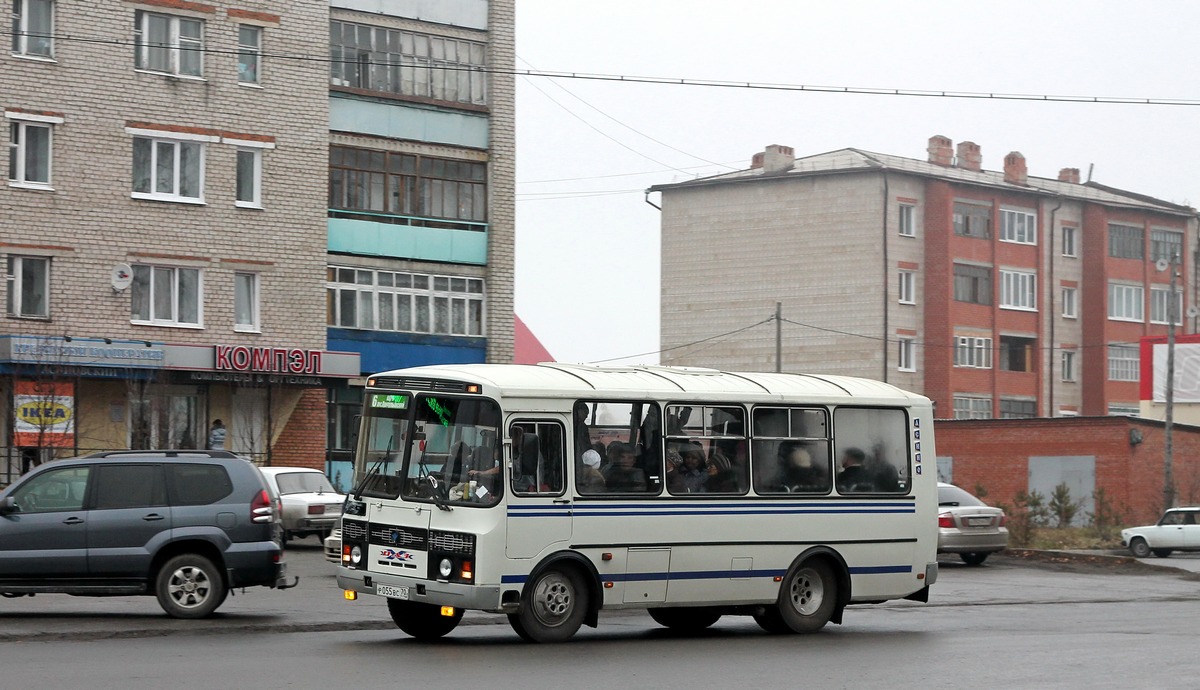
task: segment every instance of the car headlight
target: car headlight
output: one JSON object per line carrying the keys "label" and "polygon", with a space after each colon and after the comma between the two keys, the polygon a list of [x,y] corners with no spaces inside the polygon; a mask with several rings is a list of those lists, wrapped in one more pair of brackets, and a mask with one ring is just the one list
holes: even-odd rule
{"label": "car headlight", "polygon": [[453,562],[448,558],[443,558],[439,565],[439,573],[444,578],[449,578],[453,570]]}
{"label": "car headlight", "polygon": [[356,545],[357,546],[352,547],[350,556],[353,564],[359,564],[362,558],[362,552],[360,547]]}

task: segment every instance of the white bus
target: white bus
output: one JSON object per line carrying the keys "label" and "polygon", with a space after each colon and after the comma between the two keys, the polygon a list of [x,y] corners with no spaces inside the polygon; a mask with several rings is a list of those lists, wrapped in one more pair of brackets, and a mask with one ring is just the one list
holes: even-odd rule
{"label": "white bus", "polygon": [[418,638],[437,638],[455,629],[466,609],[506,614],[514,630],[527,641],[566,641],[583,624],[596,626],[600,610],[642,608],[663,626],[699,631],[726,615],[750,615],[770,633],[812,632],[841,619],[845,606],[903,598],[925,601],[936,578],[937,495],[931,401],[881,382],[858,378],[644,366],[621,368],[558,364],[522,365],[475,364],[419,367],[376,374],[368,379],[355,462],[355,484],[344,511],[338,583],[350,601],[364,594],[386,596],[390,614],[401,630]]}

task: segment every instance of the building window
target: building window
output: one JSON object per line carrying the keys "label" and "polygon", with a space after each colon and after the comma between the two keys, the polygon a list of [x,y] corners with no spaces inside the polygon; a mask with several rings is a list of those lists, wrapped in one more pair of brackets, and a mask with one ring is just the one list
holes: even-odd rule
{"label": "building window", "polygon": [[1023,418],[1032,418],[1036,416],[1036,401],[1032,400],[1009,399],[1000,398],[1000,418],[1004,419]]}
{"label": "building window", "polygon": [[235,205],[239,207],[261,208],[262,149],[238,148],[236,156],[236,198]]}
{"label": "building window", "polygon": [[1062,314],[1064,318],[1076,319],[1078,315],[1077,292],[1077,288],[1069,287],[1063,287],[1061,290]]}
{"label": "building window", "polygon": [[1061,228],[1062,244],[1062,255],[1066,257],[1078,257],[1077,238],[1077,228],[1065,226]]}
{"label": "building window", "polygon": [[7,271],[6,312],[9,316],[31,318],[49,318],[48,304],[50,259],[43,257],[19,256],[9,255],[7,262]]}
{"label": "building window", "polygon": [[1023,372],[1033,372],[1036,359],[1037,346],[1035,339],[1023,337],[1001,335],[1000,340],[1000,353],[999,368],[1004,371]]}
{"label": "building window", "polygon": [[259,293],[259,275],[254,273],[239,273],[234,274],[235,288],[235,331],[260,332],[259,307],[260,300]]}
{"label": "building window", "polygon": [[1169,262],[1182,259],[1183,244],[1183,233],[1168,230],[1151,229],[1151,261],[1165,260]]}
{"label": "building window", "polygon": [[237,71],[239,83],[248,84],[260,84],[260,78],[263,28],[244,24],[238,26],[238,56]]}
{"label": "building window", "polygon": [[1116,381],[1139,381],[1139,350],[1137,345],[1117,344],[1109,344],[1108,349],[1108,360],[1109,380]]}
{"label": "building window", "polygon": [[140,137],[133,137],[133,197],[139,198],[180,201],[202,201],[204,161],[204,145],[198,142]]}
{"label": "building window", "polygon": [[968,337],[957,336],[955,340],[954,367],[961,367],[990,369],[992,365],[992,338]]}
{"label": "building window", "polygon": [[1000,306],[1004,308],[1036,311],[1036,274],[1029,272],[1001,270],[1001,299]]}
{"label": "building window", "polygon": [[963,396],[955,396],[953,397],[954,407],[954,419],[990,419],[992,416],[992,401],[990,397]]}
{"label": "building window", "polygon": [[985,305],[992,305],[992,272],[991,268],[954,263],[954,300],[959,301]]}
{"label": "building window", "polygon": [[54,4],[52,0],[14,0],[12,26],[13,30],[12,51],[15,55],[53,58]]}
{"label": "building window", "polygon": [[200,269],[144,265],[134,265],[131,300],[132,308],[132,321],[139,324],[177,326],[201,326],[202,287]]}
{"label": "building window", "polygon": [[[436,158],[412,154],[334,146],[330,150],[330,208],[334,211],[355,211],[411,217],[477,222],[485,222],[487,206],[486,169],[485,163]],[[373,216],[371,220],[386,220]]]}
{"label": "building window", "polygon": [[329,267],[327,289],[327,322],[330,326],[357,329],[476,336],[483,336],[484,285],[482,279],[369,270],[341,267]]}
{"label": "building window", "polygon": [[915,273],[912,271],[903,270],[899,272],[899,302],[903,304],[915,304]]}
{"label": "building window", "polygon": [[51,180],[52,145],[52,124],[40,122],[24,121],[10,113],[5,114],[11,121],[9,125],[10,135],[8,162],[8,178],[11,186],[27,186],[41,188],[49,188]]}
{"label": "building window", "polygon": [[956,202],[954,206],[953,217],[955,235],[979,238],[990,238],[991,212],[991,207]]}
{"label": "building window", "polygon": [[1126,403],[1109,403],[1107,407],[1108,415],[1113,416],[1140,416],[1140,410],[1137,405]]}
{"label": "building window", "polygon": [[180,76],[199,77],[203,76],[204,20],[194,19],[138,10],[135,14],[135,65],[137,69]]}
{"label": "building window", "polygon": [[1001,241],[1025,244],[1037,244],[1037,221],[1035,213],[1006,209],[1002,209],[1000,213],[1001,227]]}
{"label": "building window", "polygon": [[485,44],[382,27],[375,27],[333,20],[330,25],[331,49],[331,84],[467,104],[482,105],[487,104]]}
{"label": "building window", "polygon": [[899,204],[899,232],[900,236],[915,237],[915,206],[908,204]]}
{"label": "building window", "polygon": [[1169,288],[1151,287],[1151,312],[1150,319],[1152,323],[1166,324],[1173,317],[1175,325],[1182,325],[1183,303],[1182,294],[1179,290],[1175,290],[1175,302],[1173,310],[1170,303],[1171,292]]}
{"label": "building window", "polygon": [[914,340],[910,338],[898,338],[898,370],[903,371],[916,371],[915,344]]}
{"label": "building window", "polygon": [[1064,382],[1072,382],[1076,381],[1076,373],[1075,369],[1076,355],[1076,351],[1061,351],[1061,380]]}
{"label": "building window", "polygon": [[1108,228],[1109,236],[1109,256],[1115,258],[1144,259],[1144,231],[1141,227],[1110,224]]}
{"label": "building window", "polygon": [[1129,285],[1117,283],[1108,283],[1108,319],[1116,320],[1140,322],[1144,321],[1144,287],[1137,285]]}

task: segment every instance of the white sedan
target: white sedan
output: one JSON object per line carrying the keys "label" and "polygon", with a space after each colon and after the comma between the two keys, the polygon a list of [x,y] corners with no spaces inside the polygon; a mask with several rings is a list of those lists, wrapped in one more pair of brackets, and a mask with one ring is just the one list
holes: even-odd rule
{"label": "white sedan", "polygon": [[1135,557],[1146,558],[1152,553],[1159,557],[1167,557],[1174,551],[1200,551],[1200,507],[1181,507],[1167,510],[1157,524],[1124,529],[1121,533],[1122,545],[1128,548]]}
{"label": "white sedan", "polygon": [[322,541],[336,526],[341,516],[345,496],[337,492],[323,472],[315,469],[300,467],[262,467],[262,472],[281,500],[283,537],[285,543],[292,538],[301,538],[315,533]]}

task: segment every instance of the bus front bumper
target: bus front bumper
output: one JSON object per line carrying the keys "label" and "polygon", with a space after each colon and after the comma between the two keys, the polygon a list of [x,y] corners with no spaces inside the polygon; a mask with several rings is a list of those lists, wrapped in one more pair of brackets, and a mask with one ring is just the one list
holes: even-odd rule
{"label": "bus front bumper", "polygon": [[500,586],[485,586],[427,580],[351,569],[338,566],[336,579],[338,586],[343,590],[441,606],[451,606],[467,610],[478,610],[498,612],[507,611],[500,606]]}

